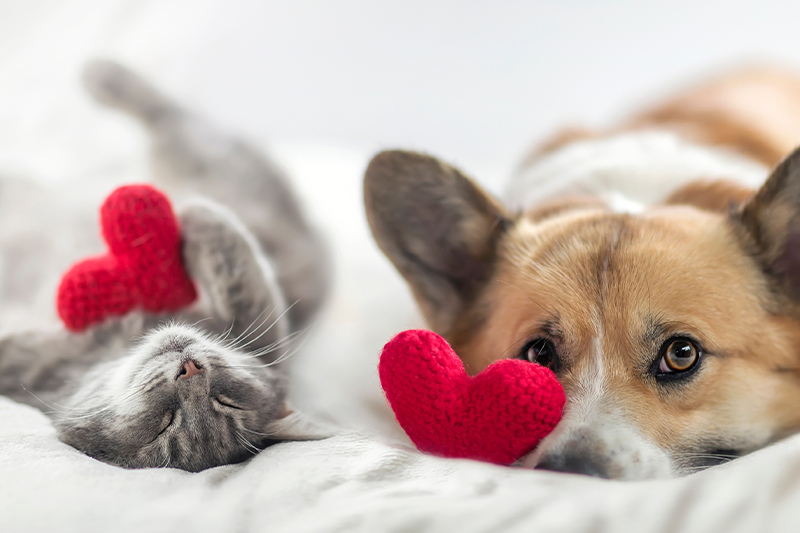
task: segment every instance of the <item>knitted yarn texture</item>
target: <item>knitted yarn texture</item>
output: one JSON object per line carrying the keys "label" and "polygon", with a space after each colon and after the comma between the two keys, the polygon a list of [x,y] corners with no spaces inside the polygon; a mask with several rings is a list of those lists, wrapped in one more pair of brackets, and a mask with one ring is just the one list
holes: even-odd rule
{"label": "knitted yarn texture", "polygon": [[497,361],[475,376],[470,378],[457,355],[443,338],[433,332],[424,330],[409,330],[399,334],[385,345],[379,363],[379,373],[382,387],[399,423],[419,450],[446,457],[475,459],[500,464],[511,464],[536,447],[560,420],[565,401],[563,388],[549,369],[526,361],[507,359]]}
{"label": "knitted yarn texture", "polygon": [[108,253],[83,260],[73,265],[62,278],[58,289],[57,300],[58,313],[68,330],[81,331],[110,317],[121,316],[135,309],[156,313],[174,311],[186,306],[197,298],[195,287],[186,272],[182,261],[180,228],[169,201],[163,193],[149,185],[129,185],[118,188],[109,195],[101,207],[100,216],[103,237],[108,246]]}

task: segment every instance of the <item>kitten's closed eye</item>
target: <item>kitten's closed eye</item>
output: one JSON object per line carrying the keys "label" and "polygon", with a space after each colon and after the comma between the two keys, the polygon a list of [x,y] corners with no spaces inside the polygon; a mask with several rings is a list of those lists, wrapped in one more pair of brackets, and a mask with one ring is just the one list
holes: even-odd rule
{"label": "kitten's closed eye", "polygon": [[109,404],[109,408],[88,417],[65,417],[57,422],[62,440],[88,454],[108,462],[131,468],[167,466],[196,471],[223,464],[239,462],[252,456],[273,441],[266,431],[270,424],[284,415],[285,380],[268,366],[241,363],[250,360],[247,355],[230,350],[220,342],[186,326],[173,325],[149,332],[134,352],[112,369],[124,377],[99,375],[94,379],[107,383],[125,383],[125,391],[113,386],[84,385],[96,389],[98,397],[93,402]]}
{"label": "kitten's closed eye", "polygon": [[221,395],[216,396],[212,399],[218,404],[224,407],[237,410],[243,410],[243,407],[239,406],[232,400]]}
{"label": "kitten's closed eye", "polygon": [[162,419],[158,432],[153,440],[154,441],[163,434],[167,431],[173,422],[175,417],[175,413],[170,410],[165,413]]}

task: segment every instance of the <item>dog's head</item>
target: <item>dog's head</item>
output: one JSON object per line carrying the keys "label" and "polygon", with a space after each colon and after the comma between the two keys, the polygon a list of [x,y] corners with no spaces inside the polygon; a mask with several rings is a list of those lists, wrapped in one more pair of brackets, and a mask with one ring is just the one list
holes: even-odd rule
{"label": "dog's head", "polygon": [[560,425],[523,462],[529,466],[622,479],[638,479],[676,475],[709,466],[753,450],[800,429],[800,151],[787,158],[754,196],[718,185],[690,187],[675,196],[675,200],[639,215],[615,214],[598,201],[587,199],[551,204],[528,214],[511,213],[458,170],[427,156],[406,152],[384,152],[374,157],[365,175],[365,199],[368,219],[379,246],[407,280],[431,328],[444,336],[461,356],[469,372],[476,373],[499,358],[521,358],[547,366],[555,372],[567,394],[567,405]]}

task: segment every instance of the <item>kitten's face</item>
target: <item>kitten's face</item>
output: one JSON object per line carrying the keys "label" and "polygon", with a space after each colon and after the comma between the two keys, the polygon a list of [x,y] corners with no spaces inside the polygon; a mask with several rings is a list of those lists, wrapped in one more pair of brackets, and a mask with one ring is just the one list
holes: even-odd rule
{"label": "kitten's face", "polygon": [[129,355],[99,367],[87,376],[68,402],[68,408],[55,420],[61,440],[97,459],[128,468],[173,467],[191,471],[198,471],[219,465],[243,461],[265,447],[272,441],[269,429],[270,423],[284,416],[285,378],[260,360],[233,349],[191,327],[171,325],[149,331]]}

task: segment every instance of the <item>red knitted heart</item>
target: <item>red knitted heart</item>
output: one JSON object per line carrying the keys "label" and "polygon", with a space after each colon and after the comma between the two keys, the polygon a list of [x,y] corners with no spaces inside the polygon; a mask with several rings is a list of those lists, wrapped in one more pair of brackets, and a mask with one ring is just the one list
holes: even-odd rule
{"label": "red knitted heart", "polygon": [[476,459],[501,464],[511,464],[537,446],[560,420],[565,401],[563,388],[549,369],[526,361],[505,359],[495,362],[473,378],[469,377],[457,355],[442,337],[432,332],[423,330],[409,330],[401,333],[384,346],[379,365],[379,373],[382,386],[399,423],[420,450],[447,457]]}
{"label": "red knitted heart", "polygon": [[69,330],[80,331],[113,316],[121,316],[137,308],[154,313],[178,310],[194,301],[197,296],[194,285],[187,275],[182,262],[180,229],[169,201],[163,193],[148,185],[131,185],[118,188],[106,199],[101,209],[102,233],[111,253],[86,259],[73,265],[63,277],[58,290],[57,303],[58,313]]}

